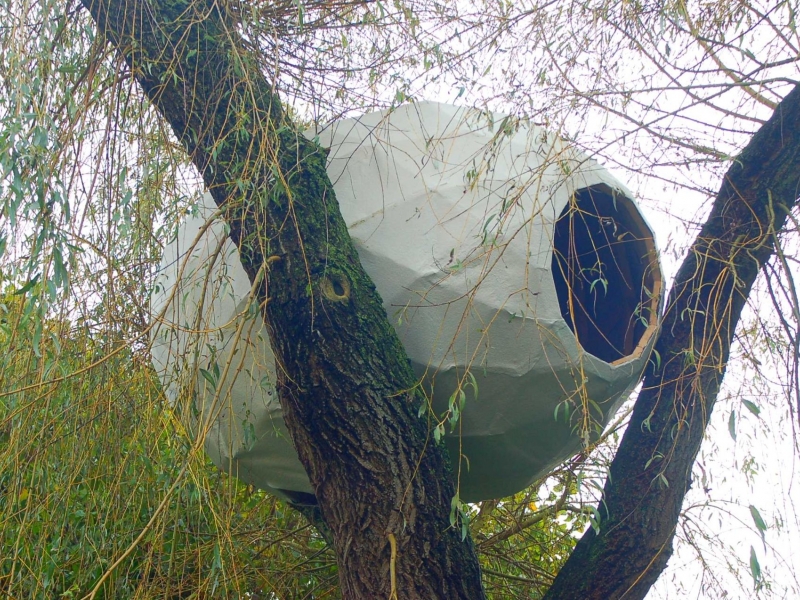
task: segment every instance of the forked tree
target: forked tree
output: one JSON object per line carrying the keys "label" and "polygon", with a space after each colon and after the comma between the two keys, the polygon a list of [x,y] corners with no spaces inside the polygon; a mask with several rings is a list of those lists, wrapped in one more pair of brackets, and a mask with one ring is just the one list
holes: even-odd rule
{"label": "forked tree", "polygon": [[[336,204],[325,169],[326,152],[304,138],[287,113],[257,58],[249,50],[224,2],[82,0],[101,33],[118,49],[137,81],[182,144],[224,214],[247,273],[255,285],[280,370],[278,388],[286,422],[318,500],[322,518],[333,534],[343,596],[350,598],[481,598],[484,594],[473,544],[451,527],[448,518],[454,493],[446,453],[430,440],[428,423],[416,415],[419,402],[413,373],[370,280],[361,267]],[[731,161],[708,219],[692,245],[669,294],[662,332],[656,346],[660,361],[649,367],[628,428],[613,462],[599,510],[599,529],[587,531],[548,593],[546,598],[643,598],[670,556],[682,501],[691,481],[691,470],[718,393],[741,312],[760,269],[772,256],[775,241],[797,201],[800,181],[800,90],[788,94],[740,155]]]}

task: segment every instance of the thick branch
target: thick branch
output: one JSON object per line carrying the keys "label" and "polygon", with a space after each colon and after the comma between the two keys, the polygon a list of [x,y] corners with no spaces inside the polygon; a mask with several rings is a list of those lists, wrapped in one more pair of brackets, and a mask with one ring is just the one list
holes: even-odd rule
{"label": "thick branch", "polygon": [[420,402],[411,368],[372,283],[362,269],[342,219],[325,168],[325,152],[302,136],[285,115],[273,89],[244,48],[234,26],[222,12],[225,4],[206,0],[83,0],[101,32],[121,51],[138,82],[185,147],[218,204],[225,209],[231,235],[252,282],[264,268],[268,271],[258,292],[279,370],[278,387],[286,424],[315,491],[324,519],[334,535],[343,594],[347,598],[390,597],[391,540],[396,540],[396,591],[402,598],[483,598],[477,560],[470,540],[463,542],[449,522],[450,502],[455,493],[444,448],[429,440],[427,423],[415,415]]}
{"label": "thick branch", "polygon": [[662,362],[660,369],[651,364],[606,484],[603,501],[598,508],[605,517],[598,533],[588,530],[545,597],[549,600],[643,598],[668,561],[684,495],[691,484],[691,471],[722,382],[733,336],[742,310],[760,269],[773,254],[775,236],[781,232],[790,210],[797,204],[800,181],[800,88],[793,89],[731,165],[715,201],[711,213],[679,271],[669,297],[661,336],[656,346]]}

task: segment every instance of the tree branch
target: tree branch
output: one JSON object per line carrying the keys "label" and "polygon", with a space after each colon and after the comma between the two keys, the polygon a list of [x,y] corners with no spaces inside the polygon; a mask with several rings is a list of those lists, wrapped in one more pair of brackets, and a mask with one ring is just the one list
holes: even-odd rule
{"label": "tree branch", "polygon": [[563,509],[570,494],[570,481],[564,482],[564,489],[562,494],[556,502],[552,505],[540,510],[526,518],[519,521],[507,529],[481,542],[478,546],[482,549],[488,548],[515,535],[528,528],[540,522],[549,516],[557,514]]}
{"label": "tree branch", "polygon": [[604,517],[598,534],[588,529],[545,597],[549,600],[643,598],[668,561],[683,499],[691,483],[691,471],[716,400],[741,312],[759,271],[774,253],[774,244],[798,198],[800,179],[800,87],[796,87],[778,106],[770,119],[761,127],[728,170],[709,217],[684,260],[669,296],[661,335],[655,347],[662,361],[660,370],[651,363],[629,424],[614,460],[598,509]]}
{"label": "tree branch", "polygon": [[[338,207],[326,170],[326,152],[305,138],[284,113],[279,98],[238,35],[236,23],[225,13],[225,4],[209,0],[82,0],[101,31],[121,53],[146,95],[172,127],[224,214],[251,282],[264,265],[269,271],[256,291],[277,363],[277,386],[286,425],[315,492],[324,520],[333,534],[344,598],[388,598],[395,582],[403,598],[483,598],[478,562],[470,539],[464,542],[448,520],[455,489],[445,449],[429,439],[429,424],[416,416],[421,399],[409,362],[370,279],[361,266]],[[397,545],[396,562],[389,542]]]}

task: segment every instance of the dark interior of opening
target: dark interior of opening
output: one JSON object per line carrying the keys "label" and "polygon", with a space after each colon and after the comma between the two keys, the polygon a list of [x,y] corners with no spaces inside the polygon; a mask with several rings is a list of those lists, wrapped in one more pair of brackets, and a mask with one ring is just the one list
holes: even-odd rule
{"label": "dark interior of opening", "polygon": [[650,232],[631,214],[635,209],[629,201],[606,186],[596,186],[579,190],[557,220],[555,227],[552,269],[562,316],[575,334],[584,350],[609,363],[632,354],[651,322],[651,311],[656,309],[656,301],[651,297],[654,289],[652,266],[655,260]]}

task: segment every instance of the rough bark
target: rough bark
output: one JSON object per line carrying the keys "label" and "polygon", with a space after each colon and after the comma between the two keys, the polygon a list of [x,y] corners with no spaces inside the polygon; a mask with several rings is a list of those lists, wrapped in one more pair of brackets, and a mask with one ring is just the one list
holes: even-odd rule
{"label": "rough bark", "polygon": [[379,296],[358,261],[325,171],[325,152],[302,136],[285,115],[273,88],[244,48],[224,5],[207,0],[82,0],[100,30],[123,55],[135,78],[186,149],[219,206],[225,209],[231,237],[240,250],[243,265],[252,281],[259,280],[258,294],[279,369],[278,389],[286,423],[319,502],[322,514],[334,537],[343,595],[347,598],[409,598],[478,599],[484,597],[478,564],[471,540],[462,541],[458,528],[451,527],[449,516],[454,489],[444,448],[430,440],[428,423],[416,415],[421,401],[406,355],[386,317]]}
{"label": "rough bark", "polygon": [[651,363],[629,424],[613,463],[598,509],[603,517],[598,532],[587,531],[546,595],[547,600],[643,598],[664,568],[672,552],[672,544],[683,498],[691,483],[691,472],[723,378],[733,336],[743,308],[760,269],[773,255],[775,235],[779,235],[800,193],[800,88],[793,89],[730,166],[708,218],[680,268],[668,299],[662,332],[656,346],[662,364]]}

